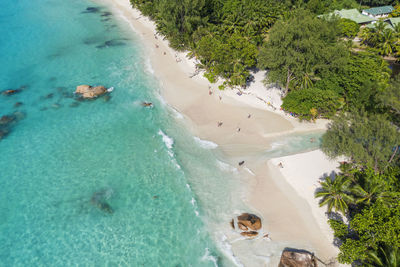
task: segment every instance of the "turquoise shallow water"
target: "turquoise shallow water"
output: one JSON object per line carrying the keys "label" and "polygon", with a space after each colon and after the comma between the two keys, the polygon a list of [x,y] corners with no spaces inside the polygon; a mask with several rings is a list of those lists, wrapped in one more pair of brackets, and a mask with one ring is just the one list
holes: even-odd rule
{"label": "turquoise shallow water", "polygon": [[[218,151],[213,144],[194,139],[185,129],[178,114],[164,105],[158,94],[159,86],[151,73],[139,41],[127,26],[120,23],[103,7],[98,7],[89,2],[74,0],[67,1],[55,0],[32,1],[24,0],[2,0],[0,6],[0,90],[21,88],[21,92],[11,96],[0,95],[0,116],[14,114],[19,120],[9,128],[10,133],[0,141],[0,266],[216,266],[232,266],[231,262],[225,258],[215,237],[209,234],[207,227],[227,223],[234,210],[245,209],[239,197],[230,194],[241,184],[234,168],[218,160]],[[94,101],[76,102],[72,93],[78,84],[101,84],[115,87],[110,99],[100,98]],[[278,142],[266,155],[277,156],[310,148],[307,136],[296,136]],[[98,204],[107,204],[115,211],[111,214],[98,208]],[[141,101],[152,101],[156,106],[151,109],[141,107]],[[15,108],[17,102],[23,103]]]}
{"label": "turquoise shallow water", "polygon": [[[145,58],[136,39],[126,32],[104,8],[85,11],[92,2],[51,0],[46,1],[4,0],[0,5],[0,90],[24,87],[20,93],[10,96],[0,96],[0,115],[15,114],[22,119],[12,126],[10,134],[0,141],[0,266],[115,266],[213,266],[218,254],[200,217],[195,215],[201,211],[189,186],[184,170],[179,166],[172,140],[166,135],[183,134],[172,115],[157,98],[157,85],[145,69]],[[99,84],[116,87],[109,101],[102,97],[94,101],[76,102],[71,94],[77,84]],[[100,209],[92,202],[109,204],[114,212],[110,214]],[[155,102],[155,108],[149,109],[139,106],[142,100]],[[22,102],[22,106],[14,107],[15,102]],[[205,150],[198,148],[199,153],[209,153]],[[194,139],[188,139],[191,145],[195,145]]]}

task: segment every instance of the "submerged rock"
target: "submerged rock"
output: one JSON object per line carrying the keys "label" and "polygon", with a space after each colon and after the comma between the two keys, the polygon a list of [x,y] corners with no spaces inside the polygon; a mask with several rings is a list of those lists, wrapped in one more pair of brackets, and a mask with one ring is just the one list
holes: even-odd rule
{"label": "submerged rock", "polygon": [[69,107],[77,107],[81,104],[78,102],[74,102],[70,104]]}
{"label": "submerged rock", "polygon": [[19,93],[23,90],[20,89],[8,89],[1,92],[2,95],[8,96]]}
{"label": "submerged rock", "polygon": [[7,129],[0,129],[0,140],[7,136],[9,132]]}
{"label": "submerged rock", "polygon": [[96,46],[96,48],[102,49],[103,48],[112,47],[123,46],[127,44],[123,41],[125,40],[127,40],[122,38],[120,39],[114,39],[106,41],[102,44]]}
{"label": "submerged rock", "polygon": [[100,8],[96,7],[87,7],[85,11],[81,12],[84,13],[96,13],[100,11]]}
{"label": "submerged rock", "polygon": [[245,213],[244,213],[237,217],[238,221],[238,225],[240,228],[240,224],[241,224],[247,228],[248,228],[254,231],[261,229],[262,223],[261,224],[261,219],[257,216],[253,214]]}
{"label": "submerged rock", "polygon": [[112,214],[114,212],[111,206],[106,202],[99,202],[98,204],[97,202],[97,207],[101,210],[108,213]]}
{"label": "submerged rock", "polygon": [[285,249],[282,253],[280,261],[278,267],[316,267],[318,266],[317,261],[314,255],[314,254],[304,250],[290,249]]}
{"label": "submerged rock", "polygon": [[48,95],[44,96],[45,99],[49,99],[53,98],[54,94],[55,93],[49,93],[51,94],[46,94]]}
{"label": "submerged rock", "polygon": [[5,126],[5,125],[9,125],[11,123],[16,120],[16,116],[14,115],[5,115],[1,117],[0,120],[0,125]]}
{"label": "submerged rock", "polygon": [[78,85],[75,92],[76,94],[80,94],[83,98],[89,99],[92,99],[104,94],[107,92],[107,88],[103,86],[97,86],[93,87],[89,85]]}
{"label": "submerged rock", "polygon": [[97,207],[102,211],[112,214],[114,211],[110,205],[108,204],[106,200],[108,200],[113,194],[113,190],[110,188],[95,192],[94,192],[91,198],[91,203]]}
{"label": "submerged rock", "polygon": [[106,11],[104,12],[103,12],[101,16],[104,17],[110,16],[113,14],[110,12]]}
{"label": "submerged rock", "polygon": [[0,117],[0,140],[7,136],[11,131],[14,126],[17,122],[25,117],[25,114],[17,111],[10,115],[4,115]]}
{"label": "submerged rock", "polygon": [[21,102],[17,102],[14,104],[14,108],[20,107],[20,106],[24,104]]}

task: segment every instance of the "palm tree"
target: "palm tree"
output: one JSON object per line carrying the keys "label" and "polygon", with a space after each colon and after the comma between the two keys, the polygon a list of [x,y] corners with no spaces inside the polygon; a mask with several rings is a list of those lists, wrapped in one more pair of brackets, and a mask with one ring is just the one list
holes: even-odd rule
{"label": "palm tree", "polygon": [[367,205],[369,205],[373,203],[377,200],[383,201],[384,203],[385,193],[383,187],[381,184],[368,184],[368,183],[363,187],[359,184],[354,185],[351,189],[352,193],[356,196],[356,204],[363,203]]}
{"label": "palm tree", "polygon": [[314,194],[316,198],[322,198],[319,204],[320,207],[327,205],[328,212],[332,212],[333,207],[337,213],[337,211],[341,212],[344,216],[348,209],[348,204],[355,202],[349,191],[349,186],[351,181],[347,176],[340,175],[335,178],[327,177],[325,181],[321,182],[322,189]]}
{"label": "palm tree", "polygon": [[385,29],[387,25],[387,23],[383,22],[385,21],[380,20],[375,24],[375,28],[374,26],[373,31],[378,35],[380,35]]}
{"label": "palm tree", "polygon": [[355,204],[361,204],[370,205],[376,202],[380,202],[386,206],[390,207],[399,200],[400,193],[387,191],[384,184],[381,179],[385,179],[384,177],[376,178],[377,174],[371,169],[367,169],[362,172],[354,173],[353,177],[352,179],[353,183],[350,190],[353,195],[355,199]]}
{"label": "palm tree", "polygon": [[385,29],[380,36],[382,37],[380,39],[379,37],[379,42],[377,45],[380,51],[379,52],[380,54],[385,56],[393,53],[395,42],[396,44],[396,38],[391,29]]}
{"label": "palm tree", "polygon": [[371,30],[370,28],[365,28],[360,32],[359,36],[362,40],[361,42],[364,44],[371,44],[372,46],[372,37],[374,34]]}
{"label": "palm tree", "polygon": [[396,267],[400,266],[400,248],[399,248],[395,246],[388,246],[384,245],[386,246],[380,246],[377,251],[370,251],[368,252],[366,261],[364,266],[373,267]]}

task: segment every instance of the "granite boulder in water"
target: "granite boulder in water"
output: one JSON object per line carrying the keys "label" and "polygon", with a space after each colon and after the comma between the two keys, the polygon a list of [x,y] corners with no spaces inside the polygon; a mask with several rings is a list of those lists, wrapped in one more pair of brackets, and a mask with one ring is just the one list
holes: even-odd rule
{"label": "granite boulder in water", "polygon": [[103,86],[95,86],[93,87],[89,85],[78,85],[75,92],[76,94],[80,94],[83,98],[92,99],[104,94],[107,92],[107,88]]}

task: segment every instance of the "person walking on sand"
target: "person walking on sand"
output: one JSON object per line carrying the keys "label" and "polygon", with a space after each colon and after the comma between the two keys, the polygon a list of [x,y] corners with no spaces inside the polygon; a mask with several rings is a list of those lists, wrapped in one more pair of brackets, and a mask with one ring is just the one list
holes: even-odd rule
{"label": "person walking on sand", "polygon": [[217,123],[217,125],[218,127],[222,126],[223,122],[221,121]]}

